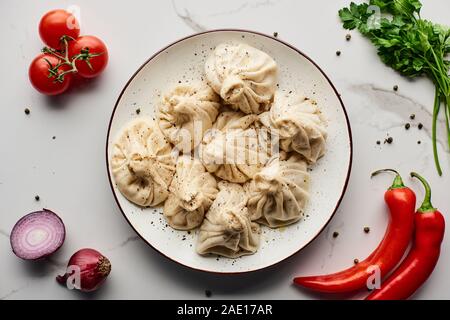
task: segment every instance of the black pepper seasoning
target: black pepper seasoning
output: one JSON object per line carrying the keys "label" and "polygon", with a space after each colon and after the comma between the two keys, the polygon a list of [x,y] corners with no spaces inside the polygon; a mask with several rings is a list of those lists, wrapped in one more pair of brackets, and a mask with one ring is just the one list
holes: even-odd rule
{"label": "black pepper seasoning", "polygon": [[418,142],[417,140],[417,144],[421,144],[421,143],[420,139]]}
{"label": "black pepper seasoning", "polygon": [[379,141],[378,139],[376,142],[377,145],[380,145],[381,143],[380,139]]}
{"label": "black pepper seasoning", "polygon": [[359,259],[354,259],[354,263],[355,265],[359,263]]}
{"label": "black pepper seasoning", "polygon": [[52,139],[55,140],[56,138],[56,136],[53,136]]}
{"label": "black pepper seasoning", "polygon": [[405,125],[405,129],[408,130],[410,129],[410,123],[406,123]]}
{"label": "black pepper seasoning", "polygon": [[387,137],[389,138],[385,139],[385,143],[392,144],[393,140],[393,138],[391,137]]}
{"label": "black pepper seasoning", "polygon": [[35,198],[36,201],[39,201],[40,199],[39,195],[36,195]]}
{"label": "black pepper seasoning", "polygon": [[339,233],[337,231],[333,232],[333,236],[332,234],[333,238],[337,238],[339,235],[340,234]]}
{"label": "black pepper seasoning", "polygon": [[30,109],[29,108],[25,108],[24,111],[26,115],[29,115],[30,113]]}
{"label": "black pepper seasoning", "polygon": [[393,88],[394,91],[398,91],[398,85],[394,85]]}
{"label": "black pepper seasoning", "polygon": [[415,118],[415,114],[411,114],[410,117],[411,120],[414,120]]}
{"label": "black pepper seasoning", "polygon": [[274,32],[273,35],[274,37],[278,37],[278,32]]}
{"label": "black pepper seasoning", "polygon": [[139,115],[141,111],[139,107],[137,110],[136,108],[136,114],[138,114]]}
{"label": "black pepper seasoning", "polygon": [[370,228],[366,226],[367,227],[363,227],[365,228],[363,229],[365,233],[369,233],[370,232]]}
{"label": "black pepper seasoning", "polygon": [[339,51],[336,51],[336,55],[339,56],[341,55],[341,51],[337,50]]}
{"label": "black pepper seasoning", "polygon": [[348,42],[351,38],[351,34],[346,34],[346,39]]}
{"label": "black pepper seasoning", "polygon": [[418,128],[420,131],[423,127],[423,124],[421,123],[418,124]]}

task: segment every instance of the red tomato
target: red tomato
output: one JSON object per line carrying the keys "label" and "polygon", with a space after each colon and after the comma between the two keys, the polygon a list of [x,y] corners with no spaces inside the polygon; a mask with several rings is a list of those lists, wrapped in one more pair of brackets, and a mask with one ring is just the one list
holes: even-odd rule
{"label": "red tomato", "polygon": [[70,59],[77,55],[82,54],[81,58],[76,60],[75,64],[78,70],[79,75],[85,78],[92,78],[97,76],[105,69],[108,62],[108,52],[105,44],[99,38],[92,36],[82,36],[73,41],[69,41],[69,55]]}
{"label": "red tomato", "polygon": [[[49,78],[49,70],[50,66],[46,60],[48,60],[53,67],[60,63],[60,59],[50,54],[39,54],[32,62],[29,68],[29,78],[31,83],[36,90],[43,94],[48,95],[57,95],[62,93],[68,89],[72,80],[72,75],[71,73],[64,75],[64,79],[63,82],[55,81],[55,77],[53,76]],[[58,75],[65,71],[69,69],[69,66],[64,65],[57,69]]]}
{"label": "red tomato", "polygon": [[50,11],[44,15],[41,19],[39,26],[39,32],[40,36],[44,43],[52,48],[56,49],[60,48],[60,40],[62,36],[66,35],[71,37],[75,39],[79,36],[80,32],[80,28],[79,24],[74,15],[64,10],[59,9]]}

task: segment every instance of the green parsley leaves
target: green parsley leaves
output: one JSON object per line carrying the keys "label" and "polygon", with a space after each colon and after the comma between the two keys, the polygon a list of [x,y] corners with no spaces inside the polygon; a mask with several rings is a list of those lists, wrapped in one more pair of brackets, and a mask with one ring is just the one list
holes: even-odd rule
{"label": "green parsley leaves", "polygon": [[[339,15],[345,29],[356,29],[373,43],[378,50],[379,57],[385,64],[404,75],[412,78],[424,75],[428,76],[434,83],[436,87],[435,100],[433,111],[433,132],[436,132],[437,115],[439,111],[441,100],[445,105],[445,111],[448,142],[450,149],[450,80],[449,73],[450,61],[446,59],[450,51],[450,29],[446,27],[421,18],[420,11],[422,5],[419,0],[371,0],[367,3],[357,4],[352,2],[349,7],[340,10]],[[438,174],[442,174],[437,153],[436,138],[434,133],[433,138],[433,150]]]}

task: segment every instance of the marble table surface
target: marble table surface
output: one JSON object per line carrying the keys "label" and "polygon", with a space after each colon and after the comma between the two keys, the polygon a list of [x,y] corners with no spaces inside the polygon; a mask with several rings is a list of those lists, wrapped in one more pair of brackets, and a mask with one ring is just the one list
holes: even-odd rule
{"label": "marble table surface", "polygon": [[[450,203],[448,199],[450,184],[450,157],[441,121],[438,136],[444,175],[439,178],[434,167],[430,140],[431,112],[434,90],[431,82],[426,79],[410,81],[400,76],[380,62],[373,47],[355,31],[350,42],[345,39],[346,32],[339,23],[336,11],[351,1],[238,0],[216,1],[201,0],[143,1],[60,1],[60,7],[78,6],[81,10],[82,29],[103,39],[109,47],[110,64],[103,76],[74,92],[52,99],[40,95],[30,87],[27,75],[28,65],[42,47],[36,27],[42,14],[56,6],[52,1],[17,1],[5,0],[0,2],[0,31],[4,44],[0,53],[2,76],[0,82],[0,299],[153,299],[158,298],[205,299],[205,290],[211,290],[212,298],[233,299],[332,299],[337,297],[302,291],[290,284],[295,275],[332,272],[351,265],[354,258],[364,259],[383,237],[388,219],[382,195],[392,178],[388,175],[372,180],[368,177],[374,169],[386,167],[398,168],[421,199],[423,195],[421,186],[406,176],[412,169],[420,172],[429,179],[433,189],[434,204],[450,219]],[[303,251],[274,268],[240,276],[221,276],[192,271],[164,258],[144,243],[127,224],[115,202],[108,183],[105,162],[105,143],[107,127],[113,106],[121,89],[132,74],[148,57],[167,44],[192,33],[217,28],[243,28],[270,34],[277,32],[279,37],[304,51],[324,69],[341,94],[349,115],[353,132],[354,150],[353,167],[348,190],[338,211],[323,233]],[[64,247],[47,261],[25,262],[20,260],[10,251],[9,232],[20,216],[43,207],[50,208],[63,216],[68,231]],[[93,247],[103,252],[112,262],[112,274],[102,289],[89,295],[59,287],[53,278],[63,270],[70,254],[82,247]],[[448,234],[444,241],[440,260],[432,276],[415,295],[415,299],[450,299],[450,247]],[[447,0],[423,0],[422,16],[449,25],[448,16],[450,4]],[[377,140],[383,141],[388,135],[394,138],[393,144],[376,145]],[[370,226],[372,232],[364,234],[363,226]],[[405,131],[404,125],[411,121],[411,130]],[[31,111],[30,116],[23,113],[27,106]],[[417,115],[414,121],[409,120],[410,113]],[[332,235],[335,230],[340,234],[335,240]],[[394,84],[399,86],[397,93],[392,90]],[[422,131],[417,128],[419,122],[424,124]],[[343,53],[338,58],[335,53],[338,49]],[[357,298],[365,294],[360,293],[349,297]],[[40,202],[35,201],[35,195],[40,195]]]}

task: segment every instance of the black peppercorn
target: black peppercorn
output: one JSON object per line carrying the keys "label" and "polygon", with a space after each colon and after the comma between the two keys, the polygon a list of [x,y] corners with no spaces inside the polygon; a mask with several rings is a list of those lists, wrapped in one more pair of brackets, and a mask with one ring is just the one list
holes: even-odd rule
{"label": "black peppercorn", "polygon": [[420,131],[423,127],[423,124],[421,123],[418,124],[418,128]]}
{"label": "black peppercorn", "polygon": [[333,233],[333,238],[337,238],[339,235],[340,234],[336,231],[334,232]]}
{"label": "black peppercorn", "polygon": [[351,38],[351,34],[346,34],[346,39],[348,42]]}
{"label": "black peppercorn", "polygon": [[370,228],[366,226],[367,227],[363,227],[365,228],[363,229],[365,233],[369,233],[370,232]]}
{"label": "black peppercorn", "polygon": [[25,112],[26,115],[29,115],[30,113],[30,109],[29,108],[25,108],[24,112]]}
{"label": "black peppercorn", "polygon": [[336,51],[336,55],[339,56],[341,55],[341,51],[337,50],[339,51]]}
{"label": "black peppercorn", "polygon": [[410,129],[410,124],[408,123],[405,124],[405,129],[408,130]]}
{"label": "black peppercorn", "polygon": [[393,88],[394,91],[398,91],[398,85],[394,85]]}

